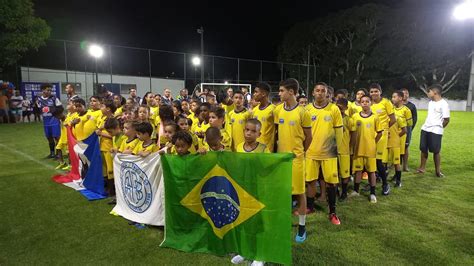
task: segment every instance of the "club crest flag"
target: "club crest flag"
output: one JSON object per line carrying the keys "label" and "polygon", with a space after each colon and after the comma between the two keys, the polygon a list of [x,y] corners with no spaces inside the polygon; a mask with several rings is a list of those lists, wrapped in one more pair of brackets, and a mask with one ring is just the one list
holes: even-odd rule
{"label": "club crest flag", "polygon": [[291,171],[293,155],[288,154],[210,152],[205,155],[189,155],[185,156],[169,155],[162,156],[162,161],[165,190],[165,207],[166,213],[165,238],[161,246],[173,248],[188,252],[201,252],[222,255],[237,253],[249,259],[286,264],[291,264],[291,207],[289,203],[291,198]]}

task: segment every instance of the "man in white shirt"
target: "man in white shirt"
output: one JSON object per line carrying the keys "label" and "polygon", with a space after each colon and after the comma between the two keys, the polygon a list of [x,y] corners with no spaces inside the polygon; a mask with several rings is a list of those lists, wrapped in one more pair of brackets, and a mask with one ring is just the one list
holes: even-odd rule
{"label": "man in white shirt", "polygon": [[433,152],[436,174],[436,176],[441,177],[445,176],[441,172],[440,166],[441,162],[440,152],[441,148],[441,142],[444,129],[448,124],[450,119],[450,110],[447,101],[443,99],[441,95],[442,91],[442,86],[438,84],[433,84],[428,89],[428,95],[431,100],[428,106],[428,114],[424,124],[423,124],[420,136],[420,144],[421,158],[420,165],[416,173],[424,173],[428,156],[428,152]]}

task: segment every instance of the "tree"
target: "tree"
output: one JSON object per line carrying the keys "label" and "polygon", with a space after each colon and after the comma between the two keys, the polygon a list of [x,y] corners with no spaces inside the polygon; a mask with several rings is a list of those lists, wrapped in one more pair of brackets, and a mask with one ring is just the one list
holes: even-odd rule
{"label": "tree", "polygon": [[33,4],[31,0],[0,0],[0,67],[5,67],[15,64],[25,52],[32,49],[36,49],[45,44],[45,40],[50,36],[50,28],[43,19],[34,16]]}

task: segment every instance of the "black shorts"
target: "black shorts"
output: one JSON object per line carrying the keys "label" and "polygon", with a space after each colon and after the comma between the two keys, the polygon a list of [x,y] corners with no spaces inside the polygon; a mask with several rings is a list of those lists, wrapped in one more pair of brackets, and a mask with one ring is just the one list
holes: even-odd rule
{"label": "black shorts", "polygon": [[442,135],[436,134],[431,132],[427,132],[423,130],[421,130],[420,139],[420,151],[424,153],[428,153],[428,151],[434,153],[439,153],[441,149]]}

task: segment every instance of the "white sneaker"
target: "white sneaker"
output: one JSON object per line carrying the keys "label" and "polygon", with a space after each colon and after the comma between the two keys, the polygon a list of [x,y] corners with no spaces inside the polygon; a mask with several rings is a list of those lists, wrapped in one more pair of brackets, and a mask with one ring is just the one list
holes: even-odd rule
{"label": "white sneaker", "polygon": [[234,256],[231,260],[231,263],[234,264],[241,264],[245,262],[245,258],[239,255]]}
{"label": "white sneaker", "polygon": [[358,193],[359,192],[353,191],[347,196],[350,198],[360,196],[360,194]]}
{"label": "white sneaker", "polygon": [[262,261],[258,261],[254,260],[250,265],[253,266],[263,266],[264,264],[264,262]]}
{"label": "white sneaker", "polygon": [[377,200],[375,195],[373,194],[371,194],[369,198],[371,203],[377,203]]}

